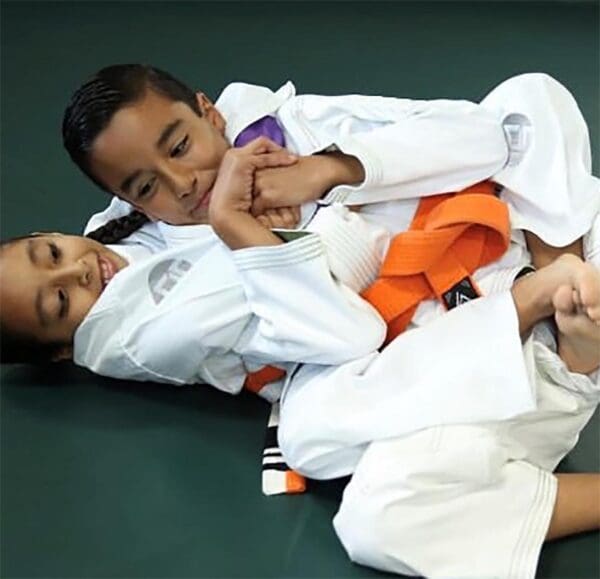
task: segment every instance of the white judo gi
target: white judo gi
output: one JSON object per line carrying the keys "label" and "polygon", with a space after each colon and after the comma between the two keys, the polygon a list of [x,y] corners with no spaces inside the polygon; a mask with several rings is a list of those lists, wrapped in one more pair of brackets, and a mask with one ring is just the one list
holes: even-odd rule
{"label": "white judo gi", "polygon": [[374,441],[366,447],[355,467],[334,522],[336,532],[353,561],[387,571],[436,578],[466,578],[531,579],[535,577],[538,559],[554,508],[558,482],[551,472],[577,442],[580,433],[593,414],[600,399],[598,372],[593,377],[569,373],[557,355],[554,339],[546,324],[539,324],[526,344],[526,350],[535,368],[536,410],[511,420],[468,425],[438,426],[402,436]]}
{"label": "white judo gi", "polygon": [[[509,204],[513,228],[533,231],[550,245],[565,246],[589,231],[593,218],[600,209],[597,180],[589,174],[590,148],[587,127],[571,94],[549,75],[534,73],[510,78],[491,91],[480,104],[456,100],[416,100],[387,97],[355,95],[337,96],[297,95],[290,81],[275,92],[263,87],[234,82],[225,88],[215,104],[226,121],[225,134],[231,144],[248,125],[267,115],[275,117],[283,130],[287,148],[300,156],[337,149],[359,159],[365,171],[365,180],[358,186],[341,185],[333,188],[319,203],[328,204],[361,205],[401,200],[415,206],[419,197],[460,190],[484,179],[492,179],[505,187],[501,197]],[[148,224],[128,238],[127,243],[139,243],[155,248],[187,241],[195,235],[193,227],[174,227],[158,222]],[[85,228],[86,233],[133,210],[128,203],[114,197],[108,208],[92,217]],[[307,204],[303,209],[305,223],[312,215],[314,204]]]}
{"label": "white judo gi", "polygon": [[[479,324],[477,308],[461,308],[439,318],[439,306],[432,302],[421,305],[414,320],[440,319],[429,327],[405,333],[379,354],[386,328],[379,314],[355,293],[375,279],[390,234],[342,207],[334,206],[320,210],[309,226],[314,232],[283,245],[229,251],[207,226],[201,239],[171,248],[124,268],[110,282],[75,333],[73,361],[100,374],[124,379],[182,384],[207,383],[230,393],[240,392],[247,374],[266,365],[278,365],[288,371],[287,383],[337,384],[342,390],[348,384],[347,400],[353,399],[348,376],[360,375],[375,397],[384,400],[397,393],[396,413],[404,432],[436,424],[507,418],[531,409],[534,403],[518,331],[518,322],[510,294],[503,295],[497,307],[492,307],[486,324]],[[421,349],[423,336],[436,333],[441,344],[466,327],[473,327],[463,344],[471,350],[482,343],[503,354],[471,361],[447,351],[457,364],[436,365],[425,380],[415,374],[415,368],[406,364],[404,356]],[[511,249],[493,268],[483,268],[473,276],[483,291],[509,288],[527,253],[515,243]],[[457,401],[442,411],[422,401],[439,399],[450,390]],[[514,370],[510,385],[505,384],[504,372],[507,366]],[[464,380],[465,368],[479,377],[477,382]],[[396,385],[399,379],[414,386],[402,392]],[[386,368],[382,377],[373,373],[378,366]],[[420,407],[419,419],[412,409]]]}
{"label": "white judo gi", "polygon": [[[380,354],[374,353],[338,368],[300,367],[286,387],[282,405],[281,442],[287,461],[309,475],[322,478],[355,472],[334,525],[353,559],[382,569],[438,576],[531,576],[554,501],[554,482],[548,471],[570,448],[597,401],[597,379],[567,373],[538,329],[522,350],[511,300],[506,292],[464,305],[439,318],[436,304],[422,304],[414,319],[417,328],[406,333]],[[526,75],[504,82],[479,105],[453,101],[413,101],[375,97],[295,97],[290,83],[274,93],[260,87],[230,85],[216,104],[226,118],[228,138],[265,114],[274,114],[283,126],[288,147],[301,155],[334,148],[360,158],[367,177],[359,187],[337,186],[323,201],[353,204],[380,202],[364,208],[362,214],[388,226],[385,215],[392,216],[391,230],[406,228],[416,210],[417,196],[457,190],[489,176],[506,187],[501,195],[509,205],[514,225],[534,232],[551,245],[567,245],[589,230],[600,205],[598,182],[591,176],[587,130],[568,91],[545,75]],[[550,442],[528,435],[528,418],[510,423],[426,427],[431,425],[492,420],[535,408],[529,415],[534,425],[553,416],[558,424],[568,405],[574,417],[564,438],[553,452]],[[477,281],[485,290],[484,275],[488,273],[489,290],[508,288],[525,254],[517,234],[506,264],[496,264]],[[166,237],[170,245],[188,242],[194,228],[148,225],[144,230],[159,243]],[[496,511],[503,509],[505,538],[481,536]],[[88,230],[130,209],[115,201],[107,211],[90,222]],[[483,562],[472,565],[472,543],[481,544]],[[489,499],[494,494],[514,501],[514,510]],[[552,408],[556,384],[569,394]],[[419,460],[424,441],[431,441],[431,455]],[[312,215],[312,207],[304,207],[304,216]],[[546,399],[551,409],[544,415]]]}

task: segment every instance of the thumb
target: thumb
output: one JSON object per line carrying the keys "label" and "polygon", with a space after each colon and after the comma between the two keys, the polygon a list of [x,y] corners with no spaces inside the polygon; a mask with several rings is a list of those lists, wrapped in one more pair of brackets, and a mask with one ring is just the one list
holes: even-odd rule
{"label": "thumb", "polygon": [[259,195],[253,198],[250,210],[250,212],[254,217],[258,217],[264,215],[267,210],[267,208],[263,198]]}
{"label": "thumb", "polygon": [[240,149],[250,154],[258,154],[281,151],[285,149],[265,136],[261,136],[247,143],[246,145]]}

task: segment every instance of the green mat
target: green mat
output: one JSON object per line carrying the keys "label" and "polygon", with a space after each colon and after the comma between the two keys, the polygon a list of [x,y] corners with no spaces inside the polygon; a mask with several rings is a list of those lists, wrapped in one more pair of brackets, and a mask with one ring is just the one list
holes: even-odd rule
{"label": "green mat", "polygon": [[[428,3],[256,2],[195,3],[123,2],[1,2],[1,225],[3,238],[39,229],[78,232],[86,217],[108,201],[72,167],[60,145],[60,124],[64,105],[77,83],[101,66],[117,62],[147,62],[165,68],[213,97],[232,79],[277,87],[290,78],[303,93],[337,94],[354,92],[424,98],[479,98],[506,77],[526,71],[545,71],[555,76],[572,90],[590,127],[593,151],[599,151],[599,11],[597,2]],[[305,496],[266,498],[260,494],[260,456],[268,407],[246,394],[234,399],[203,387],[179,389],[149,384],[113,382],[66,365],[43,369],[15,365],[1,370],[1,574],[2,578],[182,577],[378,577],[384,574],[350,564],[330,525],[345,481],[315,484]],[[598,534],[590,534],[550,544],[542,552],[539,577],[600,577]],[[577,448],[561,466],[561,471],[599,471],[600,425],[597,414],[584,432]]]}

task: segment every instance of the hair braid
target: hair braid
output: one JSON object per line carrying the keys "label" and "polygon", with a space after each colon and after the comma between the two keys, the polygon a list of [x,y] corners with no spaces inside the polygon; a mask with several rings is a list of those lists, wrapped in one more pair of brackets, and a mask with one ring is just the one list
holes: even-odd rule
{"label": "hair braid", "polygon": [[129,214],[119,218],[112,219],[104,225],[90,232],[86,236],[94,240],[104,244],[114,244],[127,237],[142,227],[145,223],[149,222],[148,216],[139,211],[135,210]]}

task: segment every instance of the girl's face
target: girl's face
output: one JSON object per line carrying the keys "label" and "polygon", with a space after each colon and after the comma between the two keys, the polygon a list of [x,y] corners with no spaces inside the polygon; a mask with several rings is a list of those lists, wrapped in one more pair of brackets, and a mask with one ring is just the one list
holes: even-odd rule
{"label": "girl's face", "polygon": [[0,296],[2,323],[6,329],[31,338],[42,343],[63,346],[59,359],[71,357],[74,333],[113,276],[128,264],[123,258],[98,242],[84,237],[55,234],[42,234],[10,242],[0,250]]}

